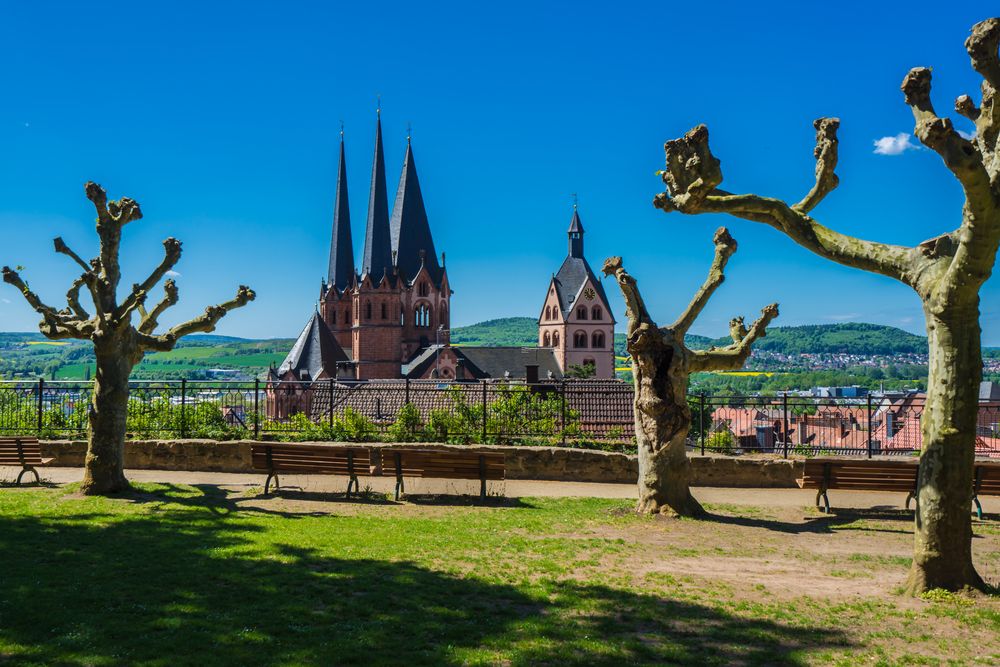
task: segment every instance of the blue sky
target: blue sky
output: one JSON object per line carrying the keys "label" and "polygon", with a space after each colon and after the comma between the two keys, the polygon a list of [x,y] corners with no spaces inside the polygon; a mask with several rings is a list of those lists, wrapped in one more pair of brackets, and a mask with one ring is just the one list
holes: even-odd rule
{"label": "blue sky", "polygon": [[[250,337],[295,336],[313,307],[328,255],[340,120],[345,123],[355,244],[362,244],[377,94],[381,94],[390,193],[402,167],[407,123],[412,123],[415,158],[438,251],[447,252],[455,326],[506,315],[537,315],[549,277],[565,255],[572,192],[578,193],[588,256],[596,271],[607,255],[622,254],[658,320],[671,321],[698,287],[711,260],[713,229],[726,223],[740,243],[726,283],[697,324],[696,333],[722,336],[732,315],[753,315],[770,300],[782,303],[780,324],[872,321],[923,332],[919,300],[903,285],[818,259],[769,228],[714,216],[663,215],[649,204],[658,191],[663,141],[705,121],[730,188],[798,200],[813,181],[813,119],[824,114],[841,117],[840,187],[813,213],[829,227],[877,240],[911,245],[959,225],[961,192],[934,153],[886,140],[891,155],[877,154],[875,142],[913,129],[898,86],[910,66],[933,66],[937,106],[948,111],[959,93],[977,94],[979,83],[962,45],[971,25],[986,16],[983,2],[952,2],[930,22],[918,19],[911,3],[866,3],[838,10],[801,3],[660,3],[184,3],[18,3],[7,6],[0,34],[7,92],[0,113],[0,264],[25,265],[24,277],[50,302],[61,302],[74,267],[51,250],[51,238],[61,234],[80,254],[94,254],[93,214],[81,188],[88,179],[99,181],[113,197],[130,196],[141,202],[146,218],[126,228],[123,255],[128,283],[141,278],[160,260],[162,238],[173,234],[185,243],[178,278],[182,298],[167,324],[229,297],[241,282],[257,289],[258,301],[224,320],[217,332]],[[0,330],[34,330],[37,318],[11,287],[0,286]],[[1000,346],[1000,279],[994,277],[982,292],[984,343]],[[624,319],[618,292],[609,288],[619,321]]]}

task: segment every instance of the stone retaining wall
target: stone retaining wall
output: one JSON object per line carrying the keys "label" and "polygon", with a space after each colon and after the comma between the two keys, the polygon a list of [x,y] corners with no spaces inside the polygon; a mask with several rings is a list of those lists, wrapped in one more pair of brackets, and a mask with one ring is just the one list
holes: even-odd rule
{"label": "stone retaining wall", "polygon": [[[486,446],[481,448],[506,452],[507,478],[612,483],[635,483],[639,474],[635,455],[560,447]],[[126,444],[126,468],[244,473],[253,471],[250,451],[251,441],[175,440],[167,441],[131,441]],[[795,487],[795,479],[802,475],[802,461],[763,456],[730,457],[707,455],[692,455],[692,485],[730,487]],[[86,444],[82,441],[46,441],[41,443],[42,457],[52,457],[54,466],[83,466]],[[467,446],[426,443],[389,444],[367,443],[362,446],[374,449],[404,446],[439,449],[469,449]]]}

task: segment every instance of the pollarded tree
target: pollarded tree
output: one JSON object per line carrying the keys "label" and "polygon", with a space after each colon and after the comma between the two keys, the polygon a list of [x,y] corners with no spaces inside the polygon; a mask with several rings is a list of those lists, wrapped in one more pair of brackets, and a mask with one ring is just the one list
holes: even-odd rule
{"label": "pollarded tree", "polygon": [[901,88],[915,118],[915,134],[925,146],[938,153],[965,192],[960,227],[911,248],[867,241],[831,231],[810,216],[810,212],[837,184],[837,118],[816,120],[816,184],[798,204],[752,194],[734,194],[718,189],[723,180],[720,163],[710,152],[707,127],[699,125],[683,137],[665,143],[667,193],[658,194],[654,204],[666,212],[677,211],[685,214],[724,213],[776,228],[807,249],[832,261],[891,277],[913,288],[922,301],[929,344],[928,392],[921,422],[922,438],[915,524],[915,549],[907,588],[914,594],[934,588],[955,589],[984,586],[972,563],[970,510],[979,383],[982,373],[979,313],[979,290],[992,273],[1000,239],[1000,19],[994,18],[976,24],[965,44],[974,68],[983,78],[981,103],[978,108],[966,94],[956,100],[955,111],[975,122],[976,134],[970,140],[962,136],[947,118],[938,117],[931,104],[931,70],[915,68],[906,75]]}
{"label": "pollarded tree", "polygon": [[[119,304],[117,291],[120,280],[119,248],[123,226],[143,217],[138,203],[128,198],[108,202],[105,189],[89,181],[85,187],[86,195],[97,210],[96,227],[100,243],[99,256],[86,263],[58,237],[54,242],[56,252],[66,255],[79,265],[83,272],[72,284],[67,294],[67,307],[59,310],[42,302],[16,272],[7,267],[3,267],[3,280],[19,289],[26,300],[43,317],[38,327],[50,339],[88,339],[93,342],[96,359],[96,372],[89,414],[88,443],[82,492],[88,494],[110,494],[126,490],[129,485],[124,474],[124,447],[129,391],[128,379],[134,366],[140,362],[147,351],[170,351],[182,336],[197,332],[210,332],[228,311],[245,305],[256,296],[247,286],[240,286],[234,299],[219,305],[208,307],[202,315],[159,334],[154,334],[160,315],[178,301],[178,290],[172,278],[164,282],[162,299],[149,311],[144,306],[147,295],[175,265],[181,256],[181,243],[172,237],[164,240],[165,258],[141,284],[135,284],[126,298]],[[85,287],[93,301],[94,315],[90,315],[81,302],[80,293]],[[132,326],[133,315],[138,312],[138,325]]]}
{"label": "pollarded tree", "polygon": [[731,320],[732,344],[726,347],[695,351],[685,345],[685,335],[718,287],[723,283],[725,266],[738,246],[725,227],[715,233],[715,257],[706,280],[678,320],[668,327],[659,328],[649,315],[634,279],[623,267],[621,257],[611,257],[604,262],[603,273],[614,276],[626,301],[627,329],[627,349],[631,356],[635,389],[634,414],[639,466],[639,498],[637,510],[643,513],[674,513],[685,516],[695,516],[704,512],[690,491],[690,463],[686,454],[687,437],[691,428],[691,413],[687,400],[689,377],[691,372],[734,370],[742,368],[750,354],[753,342],[764,335],[771,320],[778,315],[777,303],[763,309],[761,317],[747,330],[742,317]]}

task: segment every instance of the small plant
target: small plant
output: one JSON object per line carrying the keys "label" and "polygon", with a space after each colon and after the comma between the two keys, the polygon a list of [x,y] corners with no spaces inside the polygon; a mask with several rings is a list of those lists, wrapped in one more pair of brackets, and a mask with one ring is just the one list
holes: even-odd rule
{"label": "small plant", "polygon": [[735,454],[736,448],[736,438],[730,429],[724,428],[713,433],[709,436],[706,448],[714,452],[730,455]]}

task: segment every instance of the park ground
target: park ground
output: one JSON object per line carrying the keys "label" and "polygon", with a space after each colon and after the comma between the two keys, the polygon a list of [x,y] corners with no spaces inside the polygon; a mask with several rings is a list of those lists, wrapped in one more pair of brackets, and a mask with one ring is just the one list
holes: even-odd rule
{"label": "park ground", "polygon": [[[406,502],[394,503],[384,488],[363,488],[362,499],[343,499],[344,480],[326,477],[288,478],[279,497],[261,497],[260,476],[133,470],[136,492],[121,498],[84,498],[74,490],[80,469],[51,469],[43,487],[0,489],[0,664],[132,665],[275,664],[519,665],[724,664],[1000,664],[1000,597],[935,592],[917,600],[898,594],[909,565],[912,513],[901,509],[899,495],[838,492],[830,498],[838,510],[828,517],[811,507],[812,493],[785,489],[695,489],[711,514],[701,521],[642,517],[632,513],[631,486],[509,481],[493,488],[485,505],[440,491],[473,491],[472,487],[443,489],[415,483]],[[1000,499],[990,498],[985,521],[974,521],[974,554],[979,571],[994,585],[1000,583]]]}

